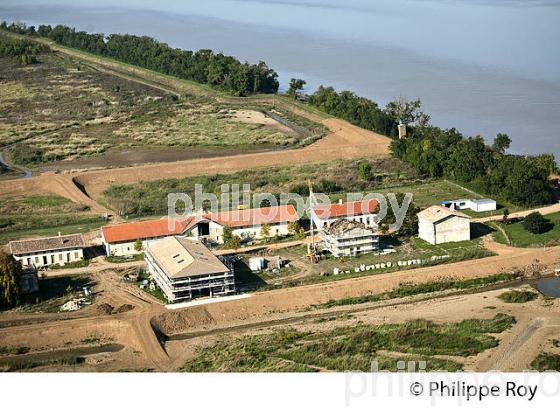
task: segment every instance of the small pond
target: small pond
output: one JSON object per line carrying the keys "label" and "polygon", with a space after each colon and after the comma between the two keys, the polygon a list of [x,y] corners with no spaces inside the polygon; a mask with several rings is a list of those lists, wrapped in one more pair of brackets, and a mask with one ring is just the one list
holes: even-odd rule
{"label": "small pond", "polygon": [[548,278],[544,278],[539,280],[536,285],[537,289],[545,296],[554,297],[560,298],[560,277],[550,277]]}

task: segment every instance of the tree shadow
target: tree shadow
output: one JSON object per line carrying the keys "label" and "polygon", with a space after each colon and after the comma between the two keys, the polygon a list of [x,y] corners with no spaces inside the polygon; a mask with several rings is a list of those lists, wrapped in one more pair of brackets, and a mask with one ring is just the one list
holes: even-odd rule
{"label": "tree shadow", "polygon": [[88,276],[74,276],[72,277],[59,277],[43,278],[39,280],[39,291],[28,295],[24,295],[23,300],[24,303],[32,303],[43,302],[52,299],[56,299],[65,296],[69,290],[75,291],[80,290],[84,287],[91,287],[95,286],[95,281],[92,281]]}
{"label": "tree shadow", "polygon": [[234,263],[234,267],[236,286],[237,290],[242,291],[255,289],[268,285],[265,281],[251,270],[247,264],[241,259],[239,259]]}
{"label": "tree shadow", "polygon": [[482,237],[493,233],[497,230],[487,225],[481,223],[475,222],[476,223],[471,223],[471,239],[477,239]]}

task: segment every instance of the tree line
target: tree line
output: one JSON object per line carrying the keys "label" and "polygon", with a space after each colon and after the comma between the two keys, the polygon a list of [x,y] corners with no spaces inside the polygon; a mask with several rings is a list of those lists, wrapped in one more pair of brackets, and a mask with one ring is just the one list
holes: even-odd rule
{"label": "tree line", "polygon": [[11,57],[16,58],[19,63],[23,65],[33,64],[37,62],[37,56],[39,53],[48,51],[49,47],[31,40],[10,38],[6,36],[0,36],[0,57]]}
{"label": "tree line", "polygon": [[553,198],[551,185],[548,178],[551,173],[556,171],[556,164],[553,154],[545,154],[538,156],[523,156],[506,154],[505,151],[509,146],[510,141],[506,134],[498,134],[492,146],[486,145],[483,138],[479,136],[466,138],[455,129],[442,129],[432,126],[414,127],[409,129],[407,138],[392,140],[391,149],[394,156],[411,164],[421,175],[431,177],[444,177],[466,185],[479,192],[522,206],[533,206],[551,203]]}
{"label": "tree line", "polygon": [[[505,154],[512,140],[505,134],[498,134],[492,145],[488,146],[481,136],[465,138],[456,128],[443,129],[429,124],[430,116],[422,111],[420,100],[409,101],[401,97],[391,102],[382,110],[375,102],[349,91],[336,92],[332,87],[320,86],[318,90],[307,98],[308,103],[327,113],[346,120],[360,127],[392,137],[391,150],[394,157],[401,159],[413,166],[422,177],[444,177],[466,185],[486,195],[493,196],[516,205],[529,206],[548,204],[553,200],[551,185],[547,177],[558,170],[554,155],[549,153],[536,156],[525,156]],[[407,131],[407,137],[402,139],[395,138],[398,134],[398,124],[405,124]]]}
{"label": "tree line", "polygon": [[196,51],[191,51],[173,48],[150,37],[125,34],[111,34],[107,36],[100,33],[91,34],[84,31],[77,31],[73,28],[61,24],[54,27],[47,25],[42,25],[37,28],[20,24],[2,22],[0,28],[19,34],[48,38],[59,44],[117,60],[180,78],[210,85],[224,90],[238,96],[245,96],[256,93],[276,93],[279,86],[277,73],[271,69],[262,61],[256,64],[242,63],[236,58],[204,49]]}

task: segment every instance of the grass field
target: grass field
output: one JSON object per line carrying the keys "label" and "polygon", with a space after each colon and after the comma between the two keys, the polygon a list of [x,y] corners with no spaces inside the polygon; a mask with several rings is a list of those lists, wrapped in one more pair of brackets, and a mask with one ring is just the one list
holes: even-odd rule
{"label": "grass field", "polygon": [[[131,185],[113,185],[104,192],[103,202],[121,214],[132,216],[161,215],[167,214],[167,196],[169,192],[189,194],[194,200],[195,184],[201,184],[204,192],[220,195],[221,184],[250,184],[252,192],[265,192],[274,194],[289,193],[297,193],[303,196],[308,196],[307,179],[312,180],[316,191],[332,194],[333,201],[344,192],[376,192],[382,186],[402,185],[416,179],[415,173],[399,160],[388,158],[369,161],[374,171],[370,180],[362,180],[358,174],[359,163],[367,160],[334,161],[326,163],[313,163],[301,166],[270,167],[266,169],[251,169],[230,174],[225,174],[141,182]],[[443,190],[447,184],[442,181]]]}
{"label": "grass field", "polygon": [[[438,324],[420,319],[400,324],[365,325],[341,326],[331,330],[318,328],[313,331],[301,331],[291,328],[280,329],[270,333],[233,339],[224,339],[211,346],[202,348],[197,351],[196,357],[185,364],[181,370],[192,372],[305,372],[328,371],[370,371],[375,360],[381,370],[397,371],[396,362],[400,360],[426,361],[429,371],[443,370],[450,371],[458,371],[463,367],[452,357],[468,357],[497,346],[498,342],[490,333],[500,333],[510,328],[515,322],[514,317],[498,314],[491,320],[471,319],[456,323]],[[447,359],[438,358],[443,355],[451,357]]]}
{"label": "grass field", "polygon": [[521,247],[528,247],[551,246],[560,244],[560,213],[553,213],[544,217],[550,222],[550,229],[546,232],[539,234],[534,234],[527,231],[523,226],[521,221],[511,224],[507,224],[499,223],[507,235],[506,239],[502,232],[497,231],[494,234],[494,238],[497,242],[508,244],[508,241],[512,246]]}
{"label": "grass field", "polygon": [[[110,152],[139,149],[147,147],[172,148],[235,148],[245,151],[282,148],[305,145],[325,135],[325,127],[287,111],[281,107],[253,101],[249,111],[242,103],[238,107],[218,102],[213,96],[182,96],[140,83],[131,81],[93,69],[81,61],[56,52],[40,55],[40,64],[21,68],[10,58],[0,58],[0,106],[5,118],[0,128],[0,145],[18,144],[8,150],[8,158],[16,164],[34,166],[61,161],[75,161],[104,155]],[[262,113],[270,111],[302,130],[299,134]],[[251,113],[251,118],[237,113],[242,109]]]}
{"label": "grass field", "polygon": [[12,240],[35,236],[53,236],[59,234],[83,233],[97,228],[106,223],[100,217],[89,213],[87,207],[75,204],[64,197],[54,196],[33,196],[18,198],[8,198],[0,200],[0,243],[6,243]]}

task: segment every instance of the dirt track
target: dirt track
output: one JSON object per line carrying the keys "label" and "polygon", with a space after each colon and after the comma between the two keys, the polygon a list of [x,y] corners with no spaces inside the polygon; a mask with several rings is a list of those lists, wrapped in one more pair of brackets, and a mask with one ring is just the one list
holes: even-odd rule
{"label": "dirt track", "polygon": [[73,180],[81,184],[91,198],[97,198],[110,184],[129,184],[144,180],[151,180],[220,173],[230,173],[249,168],[298,164],[339,159],[348,159],[366,157],[384,156],[389,154],[390,139],[370,131],[364,130],[338,119],[328,119],[323,122],[332,132],[316,143],[302,149],[298,149],[232,156],[200,159],[113,169],[91,171],[72,174],[54,174],[50,173],[26,179],[0,182],[0,196],[26,195],[33,193],[52,193],[66,197],[73,201],[87,205],[96,213],[106,213],[110,211],[95,202],[76,187]]}
{"label": "dirt track", "polygon": [[[545,249],[516,249],[496,245],[495,250],[501,254],[490,258],[396,272],[257,293],[247,299],[227,301],[172,311],[165,310],[162,305],[134,286],[121,282],[117,274],[110,270],[93,273],[98,297],[96,304],[74,314],[11,314],[0,316],[0,321],[13,324],[8,327],[0,328],[0,341],[5,345],[25,345],[35,350],[44,348],[61,349],[67,343],[80,344],[81,340],[96,334],[111,342],[118,342],[126,347],[113,355],[110,363],[91,368],[91,370],[113,370],[125,367],[148,367],[160,370],[173,370],[184,361],[186,344],[177,352],[176,341],[164,348],[158,340],[152,326],[168,334],[173,334],[244,325],[249,330],[271,320],[295,317],[304,314],[303,310],[311,305],[325,302],[329,300],[389,291],[404,282],[422,283],[449,277],[460,279],[480,277],[533,265],[549,270],[560,266],[560,247]],[[502,349],[527,350],[525,340],[539,331],[523,332],[525,321],[521,322]],[[95,309],[102,301],[116,307],[125,303],[135,306],[132,311],[115,315],[102,315]],[[501,349],[493,361],[477,361],[476,367],[481,368],[499,366],[510,367],[510,363],[501,363],[499,358],[508,356],[507,351],[500,355]],[[448,310],[429,310],[430,314],[448,317]],[[473,315],[474,306],[467,304],[469,311],[462,311],[462,315]],[[426,316],[413,310],[409,314],[417,317]],[[435,301],[423,302],[430,306],[441,302]],[[401,309],[386,308],[399,313]],[[480,303],[487,303],[480,296]]]}

